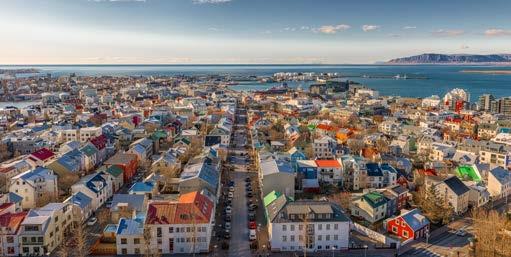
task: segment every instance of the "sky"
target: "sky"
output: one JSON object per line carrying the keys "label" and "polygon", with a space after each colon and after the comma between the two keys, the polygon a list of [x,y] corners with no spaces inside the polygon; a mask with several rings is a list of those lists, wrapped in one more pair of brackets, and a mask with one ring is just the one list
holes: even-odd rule
{"label": "sky", "polygon": [[356,0],[351,1],[345,0],[0,0],[0,64],[240,64],[359,64],[372,63],[423,53],[476,54],[511,53],[511,1],[507,0]]}

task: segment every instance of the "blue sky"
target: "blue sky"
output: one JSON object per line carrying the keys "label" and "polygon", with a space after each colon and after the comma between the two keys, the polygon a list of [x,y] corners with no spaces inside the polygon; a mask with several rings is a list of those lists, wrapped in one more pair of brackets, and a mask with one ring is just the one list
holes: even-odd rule
{"label": "blue sky", "polygon": [[158,63],[371,63],[392,58],[429,52],[446,53],[511,53],[511,20],[509,16],[511,1],[507,0],[476,1],[472,0],[386,0],[222,0],[3,0],[0,4],[0,31],[3,31],[0,52],[0,64],[9,64]]}

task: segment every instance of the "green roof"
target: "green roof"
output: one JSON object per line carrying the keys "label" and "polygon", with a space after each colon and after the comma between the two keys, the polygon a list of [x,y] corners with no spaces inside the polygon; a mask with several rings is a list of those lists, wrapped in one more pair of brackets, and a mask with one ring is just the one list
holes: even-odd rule
{"label": "green roof", "polygon": [[263,200],[264,204],[265,207],[272,203],[275,200],[282,195],[282,193],[275,191],[273,191],[271,192],[265,196]]}
{"label": "green roof", "polygon": [[366,194],[362,197],[374,208],[376,208],[386,203],[386,201],[385,197],[381,194],[377,192],[371,192]]}
{"label": "green roof", "polygon": [[85,155],[90,156],[91,156],[97,153],[97,149],[91,145],[89,144],[86,145],[80,149]]}
{"label": "green roof", "polygon": [[154,132],[151,136],[152,139],[155,140],[163,138],[166,138],[167,137],[167,133],[165,131],[161,130],[158,130]]}
{"label": "green roof", "polygon": [[186,138],[182,137],[178,137],[174,140],[174,144],[179,142],[181,141],[187,145],[191,144],[190,143],[190,140]]}
{"label": "green roof", "polygon": [[311,131],[316,129],[316,125],[310,124],[307,126],[310,131],[311,129]]}
{"label": "green roof", "polygon": [[115,165],[111,165],[111,166],[107,168],[106,172],[114,176],[115,177],[117,177],[123,174],[123,171],[119,166]]}
{"label": "green roof", "polygon": [[481,177],[479,173],[473,167],[469,166],[459,166],[456,170],[458,177],[463,178],[468,178],[473,181],[477,182],[481,181]]}

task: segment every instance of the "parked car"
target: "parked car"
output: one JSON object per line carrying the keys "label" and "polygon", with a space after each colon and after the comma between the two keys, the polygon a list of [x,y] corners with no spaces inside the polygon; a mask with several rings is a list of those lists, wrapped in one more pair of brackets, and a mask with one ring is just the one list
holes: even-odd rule
{"label": "parked car", "polygon": [[231,223],[230,222],[226,222],[224,226],[226,230],[230,230],[231,228]]}
{"label": "parked car", "polygon": [[249,177],[248,176],[245,180],[245,182],[251,182],[251,178]]}
{"label": "parked car", "polygon": [[257,225],[255,221],[250,221],[248,225],[249,229],[256,229],[257,227]]}
{"label": "parked car", "polygon": [[224,232],[224,238],[226,239],[230,239],[231,238],[231,234],[229,229],[226,229]]}
{"label": "parked car", "polygon": [[234,186],[230,186],[229,188],[229,192],[234,192]]}
{"label": "parked car", "polygon": [[248,197],[253,197],[253,196],[252,192],[249,192],[245,195]]}
{"label": "parked car", "polygon": [[229,192],[228,194],[228,198],[233,198],[234,195],[233,192]]}
{"label": "parked car", "polygon": [[454,233],[458,236],[459,236],[463,237],[467,235],[467,233],[464,229],[460,229],[458,230]]}
{"label": "parked car", "polygon": [[235,182],[231,180],[231,181],[228,182],[228,186],[230,187],[234,187],[235,183]]}
{"label": "parked car", "polygon": [[227,206],[225,209],[226,214],[231,214],[232,212],[232,207],[231,206]]}
{"label": "parked car", "polygon": [[256,240],[257,236],[256,235],[256,230],[254,229],[250,229],[249,236],[249,240],[253,241]]}
{"label": "parked car", "polygon": [[252,211],[256,209],[257,209],[258,206],[255,204],[250,204],[249,206],[249,210]]}
{"label": "parked car", "polygon": [[88,227],[89,226],[92,226],[96,224],[97,222],[97,218],[95,217],[90,218],[87,222]]}
{"label": "parked car", "polygon": [[249,221],[255,221],[255,214],[253,213],[249,213],[248,216]]}

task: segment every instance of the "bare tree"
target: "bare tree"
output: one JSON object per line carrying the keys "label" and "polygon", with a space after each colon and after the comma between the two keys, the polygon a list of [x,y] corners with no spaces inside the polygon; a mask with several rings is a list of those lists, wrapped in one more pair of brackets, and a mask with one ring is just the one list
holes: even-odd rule
{"label": "bare tree", "polygon": [[488,211],[481,209],[475,209],[472,214],[474,227],[474,235],[476,239],[475,248],[475,255],[483,257],[511,256],[511,221],[507,218],[505,214],[500,214],[494,210]]}
{"label": "bare tree", "polygon": [[75,256],[78,257],[86,257],[90,255],[90,250],[89,246],[87,242],[87,233],[84,228],[83,224],[79,222],[77,222],[72,230],[73,238],[75,245],[74,249],[73,250]]}
{"label": "bare tree", "polygon": [[96,214],[96,217],[99,225],[102,227],[106,226],[107,224],[111,222],[111,220],[110,211],[106,208],[102,208],[104,209],[100,209]]}
{"label": "bare tree", "polygon": [[71,256],[72,249],[68,246],[67,242],[63,242],[55,253],[56,256],[59,257],[67,257]]}
{"label": "bare tree", "polygon": [[360,151],[365,147],[365,145],[363,141],[359,139],[349,139],[347,144],[349,148],[353,154],[360,155]]}

